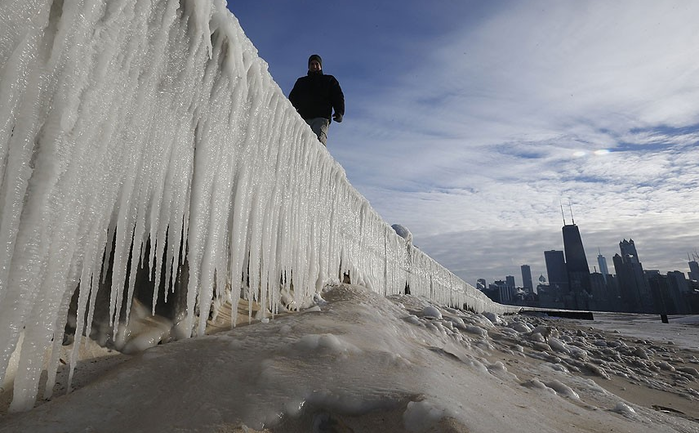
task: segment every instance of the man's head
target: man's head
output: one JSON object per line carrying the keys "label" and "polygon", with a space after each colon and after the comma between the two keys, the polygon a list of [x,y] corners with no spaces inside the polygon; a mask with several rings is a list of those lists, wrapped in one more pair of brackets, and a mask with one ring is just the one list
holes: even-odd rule
{"label": "man's head", "polygon": [[322,59],[318,54],[314,54],[309,57],[308,64],[308,68],[310,72],[318,72],[322,70]]}

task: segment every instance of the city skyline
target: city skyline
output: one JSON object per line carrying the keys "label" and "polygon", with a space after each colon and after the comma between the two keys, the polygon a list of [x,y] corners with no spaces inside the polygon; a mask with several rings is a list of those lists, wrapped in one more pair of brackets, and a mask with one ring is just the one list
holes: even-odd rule
{"label": "city skyline", "polygon": [[[544,257],[546,251],[564,251],[562,238],[561,243],[557,248],[551,248],[541,252],[542,259],[541,263],[537,262],[528,262],[513,266],[512,270],[501,275],[490,278],[483,276],[478,276],[476,280],[483,279],[488,283],[500,280],[505,280],[507,276],[514,276],[516,281],[522,281],[522,276],[520,271],[521,267],[525,265],[529,266],[532,278],[535,281],[534,288],[540,275],[544,276],[548,282],[546,263]],[[601,256],[606,260],[608,268],[609,275],[616,275],[613,271],[613,266],[609,269],[609,264],[614,255],[621,253],[619,244],[625,241],[632,241],[637,244],[637,240],[632,238],[622,238],[616,244],[616,250],[609,254],[605,254],[601,247],[594,247],[594,257],[592,257],[584,240],[585,235],[583,230],[581,234],[585,248],[585,253],[589,266],[590,273],[603,273],[598,262],[598,257]],[[639,258],[646,271],[658,271],[662,274],[677,271],[682,272],[689,279],[691,270],[689,263],[695,259],[699,259],[699,252],[695,251],[685,253],[685,266],[680,269],[663,269],[646,265],[644,258],[644,252],[637,247]],[[466,281],[476,287],[475,279],[474,282]],[[517,287],[524,287],[524,284],[517,284]]]}
{"label": "city skyline", "polygon": [[[479,279],[477,287],[495,302],[531,307],[586,311],[616,311],[632,313],[660,314],[665,323],[669,314],[686,314],[699,311],[699,264],[694,260],[687,262],[692,272],[688,275],[679,271],[669,271],[663,274],[660,270],[645,269],[633,239],[623,239],[619,244],[619,250],[612,258],[614,273],[609,272],[606,259],[598,249],[597,262],[603,272],[591,271],[579,228],[574,223],[568,224],[564,223],[562,230],[564,250],[544,250],[547,281],[542,276],[536,290],[532,290],[530,265],[521,265],[522,285],[517,285],[513,274],[489,283],[484,279]],[[697,259],[699,254],[693,254],[692,258]]]}

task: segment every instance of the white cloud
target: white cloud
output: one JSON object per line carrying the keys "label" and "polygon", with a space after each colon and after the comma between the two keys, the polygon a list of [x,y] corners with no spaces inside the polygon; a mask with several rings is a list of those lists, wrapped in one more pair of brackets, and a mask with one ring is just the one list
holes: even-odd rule
{"label": "white cloud", "polygon": [[699,4],[684,2],[612,2],[588,1],[584,2],[514,2],[475,28],[466,27],[438,40],[425,52],[415,52],[403,75],[396,78],[396,84],[378,97],[372,111],[379,120],[399,118],[408,130],[440,132],[450,137],[500,141],[532,134],[535,139],[558,134],[569,129],[583,137],[601,129],[623,132],[630,128],[661,124],[679,126],[692,122],[699,110],[696,57],[699,52],[699,32],[694,31],[693,18],[698,16]]}

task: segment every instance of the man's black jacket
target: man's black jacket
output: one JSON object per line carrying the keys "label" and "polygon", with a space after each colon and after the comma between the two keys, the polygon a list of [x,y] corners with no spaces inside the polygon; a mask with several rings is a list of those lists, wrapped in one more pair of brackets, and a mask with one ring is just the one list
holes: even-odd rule
{"label": "man's black jacket", "polygon": [[339,83],[335,77],[331,75],[326,75],[320,72],[309,72],[307,76],[301,77],[297,80],[289,96],[290,101],[304,119],[310,119],[320,117],[331,119],[333,108],[336,114],[344,115],[344,96]]}

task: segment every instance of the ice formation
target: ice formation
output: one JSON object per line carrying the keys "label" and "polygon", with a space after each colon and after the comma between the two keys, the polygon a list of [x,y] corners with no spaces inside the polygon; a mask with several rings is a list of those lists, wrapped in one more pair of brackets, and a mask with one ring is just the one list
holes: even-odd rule
{"label": "ice formation", "polygon": [[180,326],[185,336],[202,335],[209,312],[223,300],[252,299],[274,312],[284,292],[298,301],[311,297],[326,284],[345,276],[384,295],[402,293],[408,286],[412,294],[429,296],[435,302],[497,312],[504,310],[400,237],[350,184],[342,168],[315,138],[268,73],[267,67],[222,0],[134,0],[112,1],[10,0],[0,3],[0,383],[4,382],[11,357],[16,365],[12,411],[31,409],[37,396],[41,370],[49,371],[45,397],[50,397],[70,309],[74,307],[76,349],[83,335],[90,335],[93,318],[105,306],[114,340],[122,323],[127,320],[141,271],[146,273],[151,289],[150,307],[168,300],[181,306]]}
{"label": "ice formation", "polygon": [[[0,431],[41,433],[98,431],[108,433],[139,431],[297,433],[318,432],[404,432],[543,433],[574,432],[697,433],[699,381],[676,371],[697,366],[696,346],[699,318],[692,317],[682,326],[676,318],[672,332],[655,317],[647,316],[637,323],[655,339],[641,341],[633,334],[621,334],[588,327],[600,325],[601,321],[575,321],[527,315],[510,315],[486,318],[483,314],[449,308],[412,295],[383,296],[356,285],[342,284],[323,288],[324,304],[295,313],[197,338],[153,347],[110,368],[72,393],[40,405],[30,412],[0,417]],[[561,352],[533,337],[541,330],[579,352]],[[612,313],[601,313],[602,320],[616,327],[629,321]],[[677,344],[666,342],[678,329],[692,338]],[[94,369],[98,363],[84,363],[77,368]],[[634,355],[641,346],[649,359]],[[662,363],[673,367],[675,371],[659,368]]]}
{"label": "ice formation", "polygon": [[413,238],[411,233],[408,229],[403,226],[399,224],[393,224],[392,227],[400,237],[404,238],[407,242],[412,243]]}

